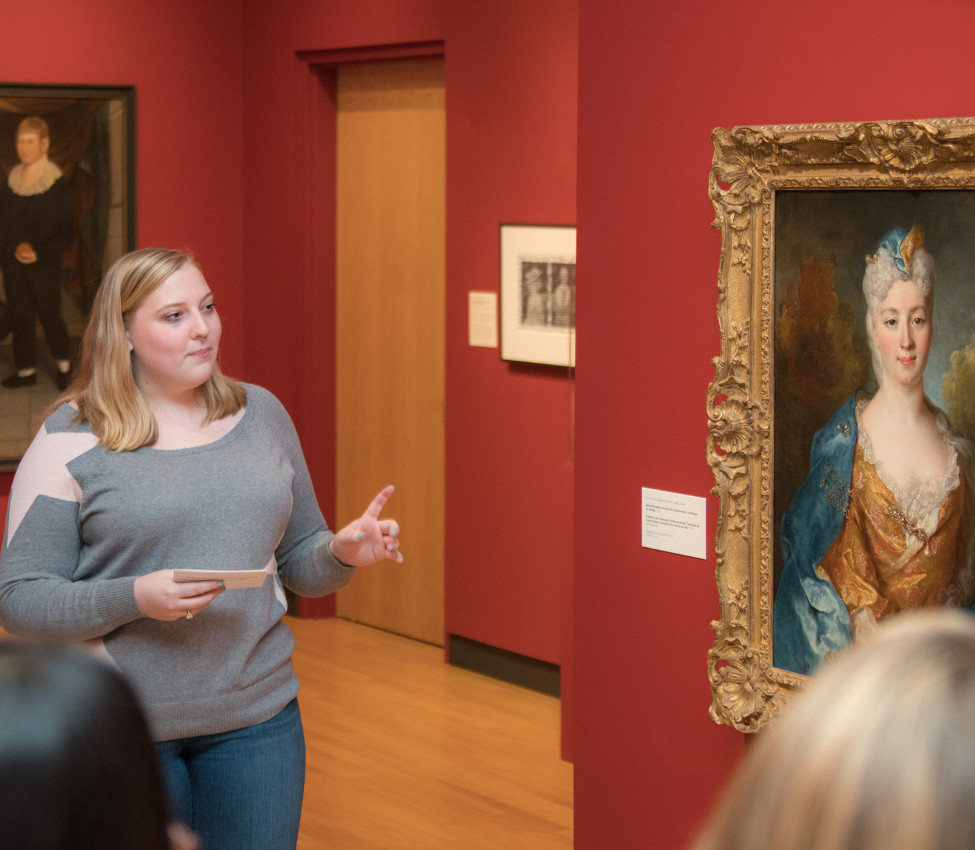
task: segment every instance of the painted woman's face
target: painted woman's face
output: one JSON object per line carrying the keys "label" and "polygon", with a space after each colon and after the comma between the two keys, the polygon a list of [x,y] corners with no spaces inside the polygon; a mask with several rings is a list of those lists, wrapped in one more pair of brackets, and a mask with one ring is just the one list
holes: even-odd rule
{"label": "painted woman's face", "polygon": [[881,358],[884,380],[892,380],[907,388],[920,382],[923,386],[923,378],[932,340],[932,323],[928,304],[916,284],[909,280],[899,280],[894,282],[884,300],[878,305],[874,321],[874,339]]}
{"label": "painted woman's face", "polygon": [[38,133],[33,132],[18,133],[16,141],[18,156],[22,164],[26,165],[30,165],[40,160],[47,151],[49,144],[49,139],[41,139]]}

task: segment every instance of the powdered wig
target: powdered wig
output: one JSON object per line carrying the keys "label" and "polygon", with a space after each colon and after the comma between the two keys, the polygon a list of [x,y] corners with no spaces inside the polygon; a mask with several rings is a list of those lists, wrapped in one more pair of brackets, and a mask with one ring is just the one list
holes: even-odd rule
{"label": "powdered wig", "polygon": [[934,285],[934,261],[923,246],[923,230],[916,226],[906,234],[900,230],[893,230],[882,239],[876,254],[868,257],[862,285],[867,308],[866,319],[867,339],[870,347],[873,370],[879,384],[882,377],[882,364],[874,338],[874,326],[879,306],[887,296],[894,282],[900,280],[909,280],[915,283],[927,303],[930,314],[933,305]]}
{"label": "powdered wig", "polygon": [[[182,267],[195,261],[191,255],[179,250],[148,248],[125,254],[109,268],[97,292],[83,339],[81,358],[77,377],[61,401],[74,401],[78,409],[77,421],[90,423],[100,445],[116,451],[132,450],[153,444],[158,436],[156,421],[148,403],[136,384],[126,332],[127,319],[163,282]],[[246,404],[246,391],[236,382],[223,375],[215,362],[210,377],[199,389],[207,410],[206,421],[210,422],[235,413]]]}
{"label": "powdered wig", "polygon": [[940,608],[899,614],[882,621],[877,632],[829,663],[780,719],[755,742],[694,848],[698,850],[742,850],[762,847],[786,850],[966,850],[975,846],[975,688],[975,618],[956,609]]}

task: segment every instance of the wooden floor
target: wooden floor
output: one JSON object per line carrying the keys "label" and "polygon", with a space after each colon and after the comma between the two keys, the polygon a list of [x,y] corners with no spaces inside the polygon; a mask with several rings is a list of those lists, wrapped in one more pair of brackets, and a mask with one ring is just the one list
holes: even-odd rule
{"label": "wooden floor", "polygon": [[288,617],[297,642],[294,663],[301,682],[300,704],[305,728],[308,764],[299,850],[411,850],[415,848],[538,848],[572,848],[572,767],[559,758],[559,700],[444,664],[442,649],[340,619],[302,620]]}

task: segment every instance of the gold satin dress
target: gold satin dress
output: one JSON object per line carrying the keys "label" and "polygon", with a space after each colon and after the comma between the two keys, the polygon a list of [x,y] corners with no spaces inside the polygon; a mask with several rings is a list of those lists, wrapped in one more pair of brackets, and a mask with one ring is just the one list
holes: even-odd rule
{"label": "gold satin dress", "polygon": [[955,581],[969,557],[970,526],[966,518],[966,500],[970,498],[965,476],[960,472],[957,449],[949,442],[949,470],[940,481],[916,482],[895,494],[880,475],[873,461],[869,439],[861,427],[856,447],[849,504],[842,529],[817,567],[817,572],[830,581],[849,610],[854,640],[861,629],[874,627],[877,621],[898,611],[942,604],[968,604],[971,599],[959,599]]}

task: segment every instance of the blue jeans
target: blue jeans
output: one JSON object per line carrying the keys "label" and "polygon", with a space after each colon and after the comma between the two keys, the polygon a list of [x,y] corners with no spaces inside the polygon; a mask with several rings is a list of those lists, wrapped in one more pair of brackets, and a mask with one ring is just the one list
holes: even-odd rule
{"label": "blue jeans", "polygon": [[270,720],[250,727],[223,733],[157,742],[156,749],[171,800],[174,818],[190,826],[201,838],[204,850],[294,850],[297,842],[304,784],[305,764],[304,735],[296,698]]}

